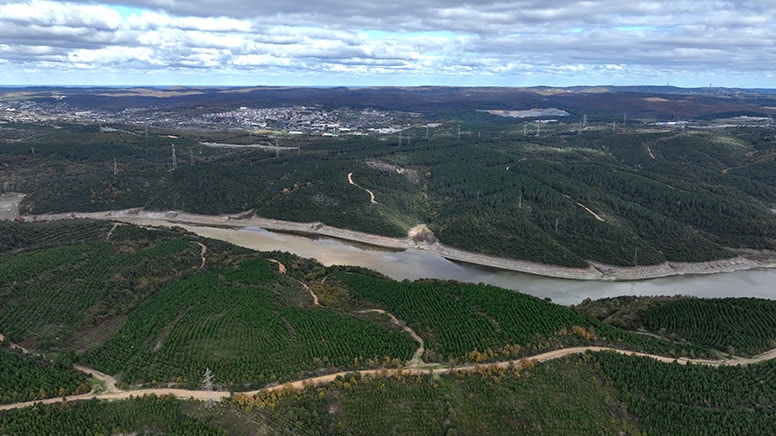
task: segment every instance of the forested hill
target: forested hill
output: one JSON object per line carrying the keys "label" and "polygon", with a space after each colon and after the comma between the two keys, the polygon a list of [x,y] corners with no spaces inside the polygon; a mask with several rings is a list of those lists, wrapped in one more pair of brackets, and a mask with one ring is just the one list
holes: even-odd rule
{"label": "forested hill", "polygon": [[[776,398],[776,362],[773,351],[746,360],[736,356],[759,353],[774,346],[776,307],[770,300],[661,298],[589,301],[575,310],[539,298],[490,286],[436,280],[394,281],[362,268],[323,265],[285,253],[259,253],[193,235],[179,229],[163,230],[82,220],[1,224],[0,241],[0,333],[0,434],[223,434],[383,434],[387,428],[400,434],[745,434],[768,434],[773,427]],[[183,398],[204,398],[190,394],[219,394],[219,403],[154,396],[172,388],[186,388]],[[639,334],[606,324],[630,319]],[[72,396],[91,390],[98,398]],[[324,376],[329,382],[312,384]],[[83,373],[100,375],[89,380]]]}
{"label": "forested hill", "polygon": [[[180,96],[171,90],[131,90],[128,97],[71,92],[61,108],[74,108],[77,98],[115,99],[129,105],[134,97],[167,99],[163,112],[142,112],[161,126],[138,124],[129,109],[115,115],[128,123],[108,127],[84,123],[18,122],[6,111],[7,122],[0,124],[0,186],[5,191],[27,193],[20,208],[23,214],[121,209],[135,207],[217,214],[252,211],[264,217],[328,225],[382,235],[404,237],[413,226],[425,223],[441,242],[470,252],[582,268],[592,261],[615,266],[641,266],[672,262],[701,262],[732,257],[752,248],[767,256],[776,246],[776,138],[768,117],[775,105],[768,96],[729,98],[673,93],[647,96],[633,92],[560,92],[556,90],[432,89],[379,88],[363,90],[307,90],[312,103],[323,95],[333,96],[327,107],[343,105],[359,95],[373,102],[393,101],[392,112],[315,109],[287,105],[301,102],[304,89],[262,90],[289,97],[276,103],[280,108],[256,122],[285,114],[284,128],[237,128],[251,108],[219,113],[233,107],[213,103],[236,93],[204,89]],[[566,108],[568,117],[515,118],[487,113],[511,109],[519,104]],[[303,117],[327,117],[337,127],[288,132]],[[249,90],[230,104],[252,101],[252,108],[266,107],[262,92]],[[622,112],[629,105],[661,109],[640,119]],[[705,110],[693,124],[680,120],[703,99]],[[191,128],[190,120],[220,120],[226,128]],[[437,112],[419,102],[447,103],[445,112]],[[675,120],[658,122],[654,117],[673,110]],[[203,142],[256,146],[213,148]],[[501,103],[512,92],[516,99],[512,107]],[[54,111],[61,106],[34,106]],[[30,101],[47,99],[34,93]],[[376,122],[385,128],[370,129]],[[405,112],[411,106],[421,112]]]}

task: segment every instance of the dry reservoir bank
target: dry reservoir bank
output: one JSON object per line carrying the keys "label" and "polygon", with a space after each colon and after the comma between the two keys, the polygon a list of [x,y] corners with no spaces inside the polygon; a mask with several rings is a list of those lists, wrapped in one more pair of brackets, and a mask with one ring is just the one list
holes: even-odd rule
{"label": "dry reservoir bank", "polygon": [[594,299],[622,295],[670,295],[679,294],[703,297],[733,297],[740,296],[776,299],[776,269],[757,269],[724,273],[685,275],[634,281],[602,281],[557,279],[454,262],[432,253],[411,249],[400,251],[389,251],[363,245],[357,245],[326,237],[313,238],[291,234],[273,232],[258,228],[242,228],[232,229],[213,227],[178,225],[202,236],[227,241],[245,247],[263,251],[287,251],[303,257],[313,258],[326,265],[336,264],[361,266],[375,270],[397,280],[427,278],[447,279],[477,283],[481,282],[526,293],[543,298],[548,297],[554,302],[565,305],[576,304],[588,297]]}

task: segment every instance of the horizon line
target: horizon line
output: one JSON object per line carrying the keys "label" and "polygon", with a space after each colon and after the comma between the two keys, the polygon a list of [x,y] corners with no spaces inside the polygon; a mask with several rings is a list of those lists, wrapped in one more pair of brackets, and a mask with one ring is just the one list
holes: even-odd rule
{"label": "horizon line", "polygon": [[772,88],[766,87],[722,86],[691,86],[643,84],[616,85],[610,84],[586,85],[534,85],[518,86],[496,85],[438,85],[430,84],[408,85],[294,85],[271,85],[267,84],[243,85],[171,85],[125,84],[110,85],[104,84],[70,84],[66,85],[46,84],[0,84],[0,88],[79,88],[83,89],[96,88],[111,88],[120,89],[143,88],[168,89],[179,88],[206,88],[210,89],[227,88],[233,89],[256,88],[293,88],[302,89],[306,88],[321,89],[348,88],[354,89],[373,88],[491,88],[514,89],[551,88],[561,89],[580,88],[665,88],[695,90],[705,89],[758,90],[769,90],[776,91],[776,87]]}

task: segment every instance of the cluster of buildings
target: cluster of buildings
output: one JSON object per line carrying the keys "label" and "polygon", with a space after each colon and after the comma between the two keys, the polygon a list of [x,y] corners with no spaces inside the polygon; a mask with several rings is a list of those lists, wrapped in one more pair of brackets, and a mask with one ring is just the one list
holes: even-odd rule
{"label": "cluster of buildings", "polygon": [[160,128],[225,129],[263,130],[296,134],[334,136],[341,135],[363,135],[388,131],[398,131],[418,121],[419,115],[397,111],[387,111],[372,109],[341,109],[331,110],[318,106],[304,106],[300,105],[258,108],[246,107],[216,112],[206,112],[203,107],[192,111],[156,107],[140,108],[133,107],[115,111],[104,109],[85,110],[71,106],[65,101],[60,100],[41,102],[29,100],[0,102],[0,121],[13,122],[65,122],[134,125]]}

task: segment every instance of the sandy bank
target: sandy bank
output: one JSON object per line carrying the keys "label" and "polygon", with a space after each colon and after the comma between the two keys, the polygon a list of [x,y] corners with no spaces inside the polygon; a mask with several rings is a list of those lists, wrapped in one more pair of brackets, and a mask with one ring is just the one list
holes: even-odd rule
{"label": "sandy bank", "polygon": [[7,220],[15,220],[19,215],[19,205],[26,194],[8,192],[0,194],[0,221]]}
{"label": "sandy bank", "polygon": [[[689,274],[706,274],[737,271],[776,266],[774,259],[751,259],[739,255],[733,258],[696,263],[666,262],[661,264],[635,267],[620,267],[591,262],[589,268],[572,268],[498,257],[464,251],[437,242],[431,243],[416,242],[408,238],[392,238],[328,226],[320,222],[302,223],[257,217],[249,212],[231,215],[206,215],[175,211],[148,211],[138,208],[132,209],[85,213],[79,212],[30,216],[24,219],[41,221],[80,218],[86,218],[119,221],[139,224],[164,226],[185,225],[224,227],[230,228],[259,227],[267,230],[323,236],[385,248],[402,250],[413,249],[429,252],[453,260],[484,266],[549,277],[578,280],[641,280]],[[234,241],[226,237],[218,237],[222,232],[207,232],[203,236]]]}

